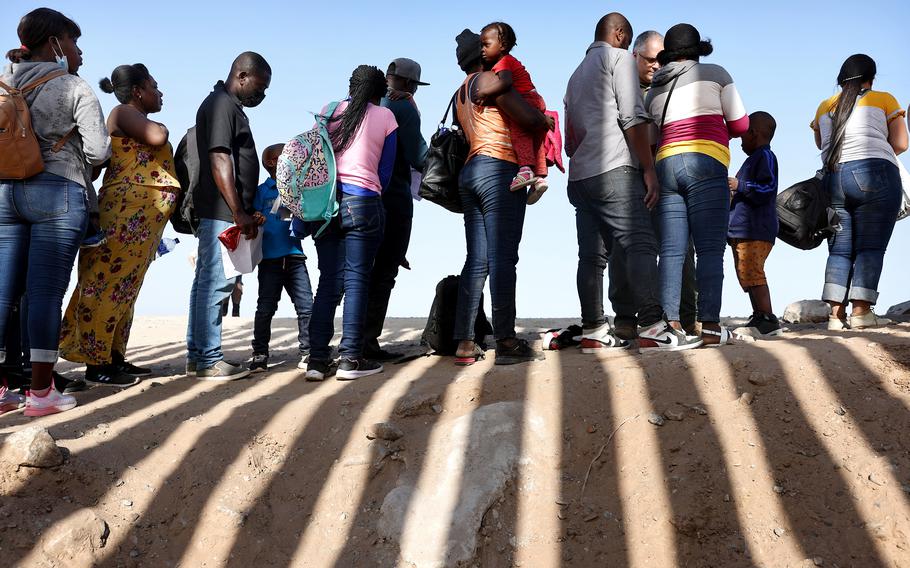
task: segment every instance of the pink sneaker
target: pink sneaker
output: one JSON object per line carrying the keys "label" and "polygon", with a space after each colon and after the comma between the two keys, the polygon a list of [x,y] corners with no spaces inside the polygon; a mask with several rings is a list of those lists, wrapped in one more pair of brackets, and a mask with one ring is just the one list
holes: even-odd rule
{"label": "pink sneaker", "polygon": [[510,191],[514,192],[532,185],[537,179],[530,167],[526,166],[522,166],[512,181],[510,187]]}
{"label": "pink sneaker", "polygon": [[46,396],[42,397],[36,396],[30,391],[26,398],[25,408],[24,412],[25,416],[34,417],[43,416],[62,412],[70,410],[76,406],[77,402],[75,398],[69,395],[64,395],[52,387]]}
{"label": "pink sneaker", "polygon": [[0,414],[16,410],[25,404],[25,397],[16,393],[10,392],[6,386],[0,386]]}

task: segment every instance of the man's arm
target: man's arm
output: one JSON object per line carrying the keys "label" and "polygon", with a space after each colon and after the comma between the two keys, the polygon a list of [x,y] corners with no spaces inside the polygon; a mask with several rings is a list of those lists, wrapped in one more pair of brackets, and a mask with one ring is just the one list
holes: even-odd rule
{"label": "man's arm", "polygon": [[230,153],[224,149],[216,149],[209,152],[212,174],[215,183],[221,195],[231,210],[234,222],[248,239],[257,237],[259,221],[247,213],[244,209],[236,189],[233,160]]}
{"label": "man's arm", "polygon": [[651,144],[649,117],[645,109],[638,79],[637,70],[633,58],[626,52],[622,52],[617,60],[613,70],[613,89],[616,99],[619,122],[624,131],[631,149],[638,159],[642,169],[646,189],[645,204],[649,209],[655,206],[659,198],[659,184],[655,170]]}

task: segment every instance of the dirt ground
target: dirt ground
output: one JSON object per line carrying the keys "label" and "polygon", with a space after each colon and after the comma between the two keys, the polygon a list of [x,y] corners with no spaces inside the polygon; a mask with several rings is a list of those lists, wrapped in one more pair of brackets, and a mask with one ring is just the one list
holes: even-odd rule
{"label": "dirt ground", "polygon": [[[0,469],[0,566],[358,567],[399,565],[397,542],[380,536],[376,527],[383,498],[404,478],[418,478],[425,463],[440,457],[447,441],[433,432],[482,405],[513,400],[544,423],[544,429],[517,428],[522,456],[515,480],[485,515],[475,565],[486,567],[905,567],[910,566],[910,323],[873,331],[832,333],[803,325],[781,339],[675,353],[586,355],[575,349],[548,353],[546,362],[495,368],[492,357],[468,369],[457,369],[450,358],[424,357],[357,381],[306,383],[296,367],[292,321],[276,320],[271,362],[284,362],[267,374],[223,385],[182,377],[185,319],[140,317],[134,326],[130,360],[156,368],[156,375],[123,392],[101,386],[77,395],[81,406],[64,414],[31,420],[16,412],[0,417],[0,439],[30,424],[44,425],[69,454],[64,465],[53,469]],[[249,357],[250,319],[227,319],[224,334],[229,360]],[[387,336],[403,348],[416,351],[423,320],[390,320]],[[377,444],[364,435],[370,424],[392,420],[405,434],[397,443]],[[405,418],[392,415],[397,403],[406,397],[439,401],[437,409]],[[568,322],[520,321],[529,338],[548,325]]]}

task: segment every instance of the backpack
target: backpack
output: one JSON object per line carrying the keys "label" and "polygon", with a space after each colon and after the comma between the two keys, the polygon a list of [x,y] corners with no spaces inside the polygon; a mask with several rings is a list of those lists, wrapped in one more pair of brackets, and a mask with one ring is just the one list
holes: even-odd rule
{"label": "backpack", "polygon": [[[431,347],[437,355],[454,355],[456,351],[458,342],[454,338],[455,318],[460,276],[450,275],[441,280],[436,287],[436,292],[425,328],[421,338],[421,344]],[[492,327],[486,317],[483,307],[483,295],[481,300],[474,327],[475,335],[474,339],[475,343],[485,349],[485,337],[493,332]]]}
{"label": "backpack", "polygon": [[278,208],[283,204],[299,220],[307,222],[323,221],[322,225],[313,237],[318,237],[328,226],[339,210],[336,185],[337,173],[335,158],[329,133],[327,127],[328,119],[333,116],[340,102],[333,102],[328,106],[324,115],[320,114],[315,115],[317,125],[314,128],[295,137],[286,144],[278,160],[276,171],[276,181],[280,199],[276,200],[271,213],[277,213]]}
{"label": "backpack", "polygon": [[193,201],[194,190],[198,187],[200,175],[200,167],[195,127],[191,127],[179,143],[175,152],[175,168],[178,180],[182,189],[178,196],[176,209],[169,219],[175,231],[182,234],[194,234],[199,225],[199,219],[194,210]]}
{"label": "backpack", "polygon": [[[60,70],[51,73],[18,89],[1,82],[0,86],[5,92],[0,95],[0,179],[13,180],[27,179],[44,171],[44,164],[39,143],[32,126],[30,110],[24,95],[50,80],[66,75],[66,71]],[[51,147],[51,151],[55,153],[59,151],[76,131],[75,127]]]}
{"label": "backpack", "polygon": [[840,230],[840,218],[831,206],[830,195],[823,186],[821,171],[814,177],[798,183],[781,192],[776,199],[776,207],[779,221],[778,238],[786,243],[803,250],[810,250],[816,248],[825,240]]}

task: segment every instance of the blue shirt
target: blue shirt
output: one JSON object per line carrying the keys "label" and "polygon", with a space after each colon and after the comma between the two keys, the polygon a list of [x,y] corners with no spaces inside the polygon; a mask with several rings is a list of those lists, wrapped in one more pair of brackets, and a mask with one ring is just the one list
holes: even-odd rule
{"label": "blue shirt", "polygon": [[731,200],[728,238],[765,241],[774,243],[778,232],[778,218],[776,208],[776,198],[778,190],[778,165],[776,157],[767,144],[758,148],[746,159],[736,176],[739,185]]}
{"label": "blue shirt", "polygon": [[277,213],[271,213],[272,206],[279,195],[275,179],[270,178],[258,186],[253,204],[255,210],[263,214],[266,220],[262,227],[263,235],[262,245],[264,259],[270,259],[279,258],[290,255],[304,255],[301,244],[301,239],[291,236],[291,220],[282,221]]}

